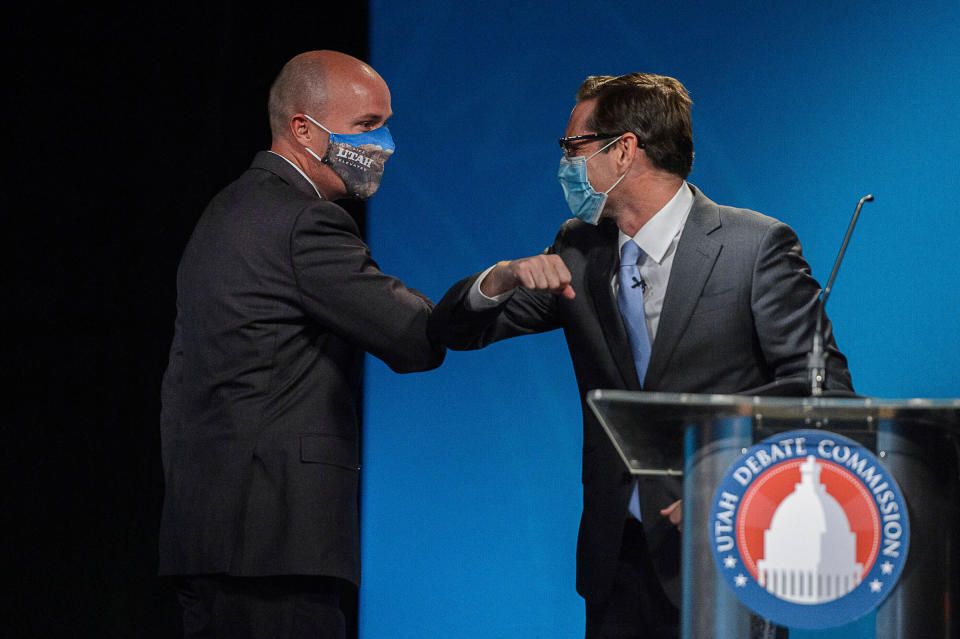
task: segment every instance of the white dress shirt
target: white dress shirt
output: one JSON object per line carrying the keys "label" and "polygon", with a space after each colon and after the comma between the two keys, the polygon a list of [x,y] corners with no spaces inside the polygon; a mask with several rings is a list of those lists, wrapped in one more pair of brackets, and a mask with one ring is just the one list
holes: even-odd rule
{"label": "white dress shirt", "polygon": [[[621,229],[619,233],[618,256],[625,242],[633,240],[643,252],[638,267],[644,287],[643,291],[645,318],[650,342],[652,347],[657,332],[665,294],[677,246],[693,203],[693,195],[685,181],[670,201],[648,221],[639,230],[631,239]],[[611,279],[614,297],[619,293],[618,268]]]}

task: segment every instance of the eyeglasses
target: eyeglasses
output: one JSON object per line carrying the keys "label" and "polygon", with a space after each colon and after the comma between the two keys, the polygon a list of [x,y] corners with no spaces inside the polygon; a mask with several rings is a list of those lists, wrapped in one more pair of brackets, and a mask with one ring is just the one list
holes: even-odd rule
{"label": "eyeglasses", "polygon": [[[614,138],[624,134],[621,133],[595,133],[589,134],[559,138],[558,142],[563,152],[567,156],[571,156],[583,143],[594,140],[598,140]],[[638,142],[638,147],[643,148],[643,144]]]}

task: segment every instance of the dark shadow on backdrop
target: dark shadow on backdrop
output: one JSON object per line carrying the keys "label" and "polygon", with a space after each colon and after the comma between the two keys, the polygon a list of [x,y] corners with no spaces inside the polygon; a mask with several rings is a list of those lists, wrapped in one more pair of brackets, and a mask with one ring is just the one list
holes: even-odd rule
{"label": "dark shadow on backdrop", "polygon": [[[208,199],[246,168],[256,151],[269,147],[266,105],[268,86],[286,60],[304,50],[330,48],[367,58],[367,7],[279,2],[256,11],[228,2],[208,2],[181,9],[142,3],[111,12],[76,8],[58,13],[51,7],[9,9],[4,41],[8,44],[6,92],[9,112],[4,185],[0,198],[6,224],[5,314],[8,327],[3,383],[11,399],[4,427],[8,541],[4,553],[5,637],[176,637],[180,632],[179,612],[170,585],[154,576],[162,478],[159,454],[159,383],[166,361],[175,309],[175,270],[186,240]],[[347,206],[363,227],[363,206]]]}

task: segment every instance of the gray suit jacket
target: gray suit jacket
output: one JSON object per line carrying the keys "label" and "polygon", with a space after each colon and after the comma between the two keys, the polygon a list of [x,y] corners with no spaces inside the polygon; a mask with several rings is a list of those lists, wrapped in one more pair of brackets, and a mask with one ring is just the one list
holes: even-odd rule
{"label": "gray suit jacket", "polygon": [[[616,224],[604,219],[596,228],[573,219],[564,224],[548,251],[560,255],[571,272],[576,299],[518,289],[502,306],[478,312],[469,310],[464,303],[477,274],[452,287],[438,305],[429,323],[432,336],[452,349],[473,349],[507,337],[563,328],[583,401],[587,392],[596,388],[699,393],[738,393],[775,381],[803,375],[814,329],[819,286],[811,276],[796,235],[787,225],[755,212],[717,205],[692,186],[694,203],[677,248],[644,387],[640,385],[610,280],[619,263]],[[577,583],[579,592],[588,600],[604,600],[612,587],[632,480],[598,422],[584,402],[583,463],[584,506],[578,542]],[[668,596],[680,603],[679,565],[680,535],[657,511],[681,497],[680,482],[670,479],[649,479],[641,482],[641,506],[650,554]],[[845,358],[838,352],[827,321],[828,388],[852,390]]]}
{"label": "gray suit jacket", "polygon": [[196,226],[179,265],[176,327],[162,390],[161,434],[165,489],[160,536],[160,574],[224,573],[243,576],[328,575],[359,583],[359,484],[360,436],[356,405],[363,353],[368,351],[401,373],[438,367],[446,351],[426,338],[427,319],[433,306],[429,299],[379,270],[349,214],[336,204],[318,199],[313,187],[282,157],[261,151],[246,172],[212,199]]}

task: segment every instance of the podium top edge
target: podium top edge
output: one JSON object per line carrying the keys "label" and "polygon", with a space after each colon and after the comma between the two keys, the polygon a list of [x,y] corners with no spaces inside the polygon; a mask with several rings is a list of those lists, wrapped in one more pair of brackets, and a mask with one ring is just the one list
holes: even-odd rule
{"label": "podium top edge", "polygon": [[768,395],[675,393],[632,391],[609,389],[595,389],[587,393],[588,403],[603,401],[642,405],[716,407],[714,408],[733,407],[794,407],[798,406],[852,408],[910,410],[960,410],[960,398],[946,399],[925,398],[887,399],[867,397],[781,397]]}

